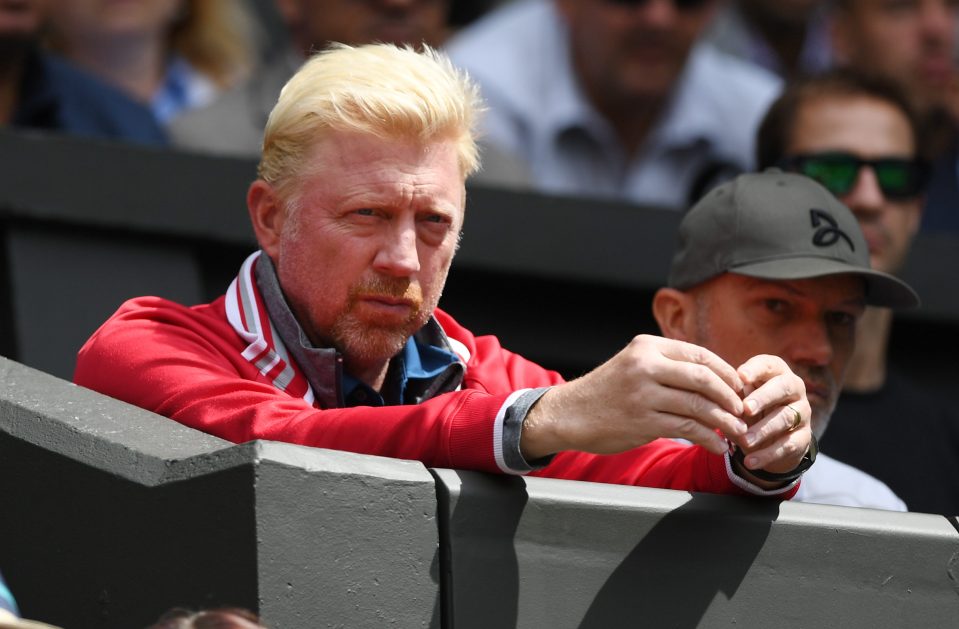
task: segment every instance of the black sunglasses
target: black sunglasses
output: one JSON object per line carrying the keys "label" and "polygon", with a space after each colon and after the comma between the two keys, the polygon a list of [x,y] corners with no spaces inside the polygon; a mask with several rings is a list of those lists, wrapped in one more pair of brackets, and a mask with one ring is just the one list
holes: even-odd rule
{"label": "black sunglasses", "polygon": [[[697,10],[710,3],[714,0],[671,0],[676,9],[682,11],[692,11]],[[604,0],[609,4],[633,7],[637,7],[645,4],[650,0]]]}
{"label": "black sunglasses", "polygon": [[852,154],[839,152],[804,154],[787,157],[779,164],[786,170],[801,173],[817,181],[837,196],[845,195],[852,189],[863,166],[868,166],[873,170],[882,193],[890,200],[908,200],[916,197],[921,193],[927,177],[927,168],[921,160],[892,157],[867,160]]}

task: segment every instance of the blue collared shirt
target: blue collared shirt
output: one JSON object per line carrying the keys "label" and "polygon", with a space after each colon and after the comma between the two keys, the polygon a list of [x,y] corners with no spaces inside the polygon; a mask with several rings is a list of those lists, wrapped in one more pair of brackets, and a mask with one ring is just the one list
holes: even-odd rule
{"label": "blue collared shirt", "polygon": [[402,351],[391,360],[386,379],[382,388],[382,392],[378,392],[348,373],[343,373],[343,391],[344,401],[347,406],[378,406],[416,403],[418,401],[407,395],[410,381],[422,381],[431,380],[439,375],[451,365],[460,360],[455,354],[442,348],[417,342],[412,336],[405,345]]}
{"label": "blue collared shirt", "polygon": [[185,59],[175,55],[169,62],[161,84],[151,103],[151,107],[156,118],[162,123],[167,123],[173,118],[187,110],[203,106],[211,103],[219,91],[212,80],[198,71]]}

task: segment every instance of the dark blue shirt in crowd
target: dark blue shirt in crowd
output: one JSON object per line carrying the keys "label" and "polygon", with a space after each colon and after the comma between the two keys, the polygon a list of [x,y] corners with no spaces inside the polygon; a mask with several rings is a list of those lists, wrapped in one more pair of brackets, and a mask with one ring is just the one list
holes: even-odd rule
{"label": "dark blue shirt in crowd", "polygon": [[923,213],[921,230],[925,232],[948,232],[959,235],[959,146],[953,144],[948,151],[933,163],[931,177],[926,190],[926,201]]}
{"label": "dark blue shirt in crowd", "polygon": [[167,145],[165,133],[147,107],[132,100],[119,90],[51,55],[38,50],[28,55],[21,84],[20,97],[11,124],[16,127],[55,131],[73,135],[113,139],[153,145]]}

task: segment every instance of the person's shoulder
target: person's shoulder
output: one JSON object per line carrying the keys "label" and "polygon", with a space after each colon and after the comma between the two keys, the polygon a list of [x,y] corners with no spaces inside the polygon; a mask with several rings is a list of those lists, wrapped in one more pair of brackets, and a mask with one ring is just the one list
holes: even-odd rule
{"label": "person's shoulder", "polygon": [[215,325],[229,325],[225,315],[225,296],[221,296],[211,302],[192,305],[182,304],[159,296],[143,296],[130,299],[123,303],[108,321],[148,321],[178,324],[183,323],[199,323],[204,326]]}
{"label": "person's shoulder", "polygon": [[263,131],[270,113],[284,84],[296,72],[297,65],[290,55],[271,60],[244,81],[223,93],[208,105],[188,111],[174,118],[168,126],[171,142],[175,147],[219,154],[243,157],[256,157],[260,155]]}
{"label": "person's shoulder", "polygon": [[[556,12],[550,0],[515,0],[504,4],[472,23],[464,27],[452,36],[445,48],[449,51],[456,51],[478,47],[485,47],[490,44],[509,42],[517,31],[527,30],[532,26],[544,26],[543,21],[551,18]],[[495,50],[488,50],[491,54]]]}
{"label": "person's shoulder", "polygon": [[168,132],[172,146],[182,149],[191,149],[204,152],[236,156],[256,157],[261,150],[262,134],[263,128],[257,124],[255,112],[251,106],[245,85],[223,94],[212,103],[206,106],[188,111],[174,118],[168,125]]}
{"label": "person's shoulder", "polygon": [[455,64],[467,70],[482,82],[492,80],[505,73],[509,76],[526,72],[537,72],[540,63],[559,64],[550,55],[534,54],[554,47],[556,38],[561,37],[559,19],[551,2],[547,0],[516,0],[495,10],[453,35],[443,48]]}
{"label": "person's shoulder", "polygon": [[702,42],[693,49],[690,60],[691,70],[696,81],[708,90],[709,95],[722,102],[735,102],[743,105],[758,104],[766,107],[782,90],[783,81],[773,73],[759,66],[726,53],[707,42]]}
{"label": "person's shoulder", "polygon": [[469,359],[467,361],[472,360],[474,364],[478,361],[482,362],[505,351],[500,344],[497,337],[490,335],[476,336],[447,312],[437,308],[434,312],[434,318],[453,345],[459,355],[464,356],[464,352],[459,351],[461,345]]}
{"label": "person's shoulder", "polygon": [[163,145],[167,143],[166,135],[148,107],[133,100],[124,93],[94,76],[49,53],[43,53],[42,61],[49,85],[56,97],[63,131],[92,136],[129,140],[148,144]]}
{"label": "person's shoulder", "polygon": [[440,308],[435,308],[433,315],[436,321],[443,330],[446,335],[462,342],[467,339],[473,340],[473,333],[463,326],[451,315]]}
{"label": "person's shoulder", "polygon": [[769,71],[721,52],[707,44],[699,44],[694,48],[683,75],[677,109],[685,129],[697,129],[709,140],[720,158],[748,169],[752,167],[756,129],[771,104],[781,91],[783,81]]}

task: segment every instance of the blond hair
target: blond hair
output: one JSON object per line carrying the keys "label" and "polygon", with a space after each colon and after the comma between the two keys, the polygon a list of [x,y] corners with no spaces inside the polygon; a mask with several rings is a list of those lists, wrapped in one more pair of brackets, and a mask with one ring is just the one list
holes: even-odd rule
{"label": "blond hair", "polygon": [[463,71],[456,69],[445,55],[427,46],[418,52],[409,46],[400,47],[390,44],[374,44],[355,47],[341,44],[335,44],[310,58],[284,87],[266,125],[258,176],[278,189],[280,197],[293,203],[292,190],[305,173],[307,151],[331,132],[354,132],[385,139],[411,139],[423,142],[449,138],[456,143],[461,172],[465,178],[479,169],[475,124],[482,107],[478,89]]}

